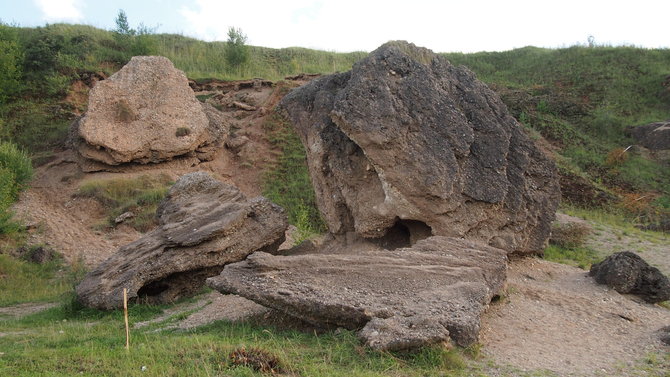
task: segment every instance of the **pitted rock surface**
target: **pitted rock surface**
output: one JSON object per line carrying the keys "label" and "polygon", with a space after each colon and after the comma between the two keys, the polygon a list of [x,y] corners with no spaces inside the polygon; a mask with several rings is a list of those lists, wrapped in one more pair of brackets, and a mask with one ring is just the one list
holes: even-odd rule
{"label": "pitted rock surface", "polygon": [[388,42],[356,64],[350,72],[325,76],[294,90],[284,97],[279,106],[300,134],[307,151],[309,168],[319,207],[331,232],[338,234],[355,232],[366,238],[381,238],[400,221],[417,221],[429,226],[433,235],[455,236],[475,240],[515,253],[533,253],[542,250],[550,233],[550,225],[560,198],[558,177],[554,163],[537,148],[497,95],[465,68],[452,66],[446,59],[426,49],[404,42]]}
{"label": "pitted rock surface", "polygon": [[182,296],[194,293],[204,285],[206,278],[220,273],[224,265],[242,260],[251,253],[259,250],[275,252],[284,239],[284,233],[288,225],[286,216],[282,208],[261,197],[249,200],[235,187],[216,180],[202,171],[182,176],[171,189],[157,211],[159,227],[136,241],[120,248],[117,252],[88,274],[76,289],[78,300],[87,306],[103,309],[122,308],[122,289],[127,287],[129,299],[144,302],[170,302]]}
{"label": "pitted rock surface", "polygon": [[213,149],[222,143],[227,131],[227,127],[221,114],[210,105],[203,105],[196,99],[184,73],[176,69],[168,58],[156,56],[138,56],[132,58],[129,63],[109,78],[97,83],[90,93],[87,112],[77,121],[73,123],[74,145],[79,154],[86,159],[109,165],[115,165],[131,162],[144,163],[165,161],[178,156],[193,155],[201,160],[212,159]]}
{"label": "pitted rock surface", "polygon": [[245,261],[227,265],[220,275],[206,280],[209,286],[224,293],[233,293],[316,325],[341,327],[360,330],[359,334],[369,346],[376,349],[391,350],[407,349],[452,339],[460,345],[467,346],[477,341],[480,324],[480,315],[493,297],[502,289],[506,277],[507,259],[505,251],[463,239],[435,236],[417,242],[413,247],[393,250],[372,249],[352,254],[310,254],[286,256],[275,256],[262,252],[253,253]]}
{"label": "pitted rock surface", "polygon": [[652,123],[631,128],[630,131],[631,135],[644,147],[653,151],[670,150],[670,120]]}
{"label": "pitted rock surface", "polygon": [[640,296],[647,302],[654,303],[670,300],[670,280],[656,268],[650,265],[638,255],[632,252],[625,251],[613,254],[609,256],[601,262],[593,265],[590,270],[589,275],[593,276],[596,282],[606,285],[620,293],[625,294],[634,294]]}

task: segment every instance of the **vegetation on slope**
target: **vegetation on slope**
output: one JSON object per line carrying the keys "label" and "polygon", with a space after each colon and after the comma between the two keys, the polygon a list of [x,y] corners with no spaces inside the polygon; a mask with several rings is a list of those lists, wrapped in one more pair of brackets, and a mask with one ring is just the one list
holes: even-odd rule
{"label": "vegetation on slope", "polygon": [[[0,319],[3,349],[0,359],[0,375],[84,374],[93,375],[263,375],[249,367],[233,365],[227,355],[242,346],[258,347],[277,356],[290,375],[471,375],[480,371],[463,366],[461,351],[449,351],[438,346],[413,354],[374,353],[362,348],[351,332],[345,331],[316,336],[262,326],[219,322],[192,332],[155,332],[153,328],[134,333],[132,353],[122,351],[123,337],[121,312],[105,313],[81,308],[63,296],[71,293],[79,272],[54,262],[41,266],[0,255],[0,291],[13,293],[2,296],[0,306],[29,301],[64,301],[63,306],[19,320]],[[620,152],[633,143],[625,133],[625,127],[670,118],[670,91],[666,77],[670,74],[670,51],[619,47],[575,47],[553,50],[529,47],[500,53],[444,54],[455,64],[465,64],[502,95],[510,110],[529,130],[543,136],[559,149],[559,166],[564,174],[576,174],[605,189],[618,190],[623,208],[639,220],[651,220],[670,207],[670,169],[631,152]],[[26,149],[36,161],[63,145],[68,126],[78,109],[65,100],[74,81],[87,79],[91,73],[112,74],[136,54],[154,54],[168,57],[191,78],[235,79],[261,77],[274,80],[300,73],[326,73],[348,70],[364,53],[341,54],[297,48],[276,49],[248,46],[249,60],[234,67],[226,57],[226,42],[204,42],[178,35],[111,32],[84,25],[55,24],[37,28],[20,28],[0,25],[0,215],[0,233],[17,228],[9,222],[8,207],[29,180],[31,170]],[[276,166],[266,176],[265,194],[288,209],[291,222],[310,232],[323,231],[306,168],[304,152],[298,138],[281,119],[272,118],[265,127],[272,142],[283,152]],[[164,195],[166,182],[138,187],[128,182],[93,182],[81,188],[81,194],[95,197],[107,204],[111,218],[134,206],[153,205]],[[551,246],[546,257],[585,267],[600,257],[591,249]],[[156,316],[163,307],[137,306],[130,308],[133,322]],[[609,158],[620,154],[626,158]]]}
{"label": "vegetation on slope", "polygon": [[129,218],[122,221],[139,231],[145,232],[157,225],[156,212],[159,203],[166,195],[170,186],[174,183],[165,173],[157,176],[142,175],[136,178],[118,179],[96,180],[89,181],[81,185],[78,192],[78,196],[95,198],[104,206],[107,218],[105,223],[100,225],[104,227],[116,226],[116,219],[120,216],[127,213],[131,214]]}
{"label": "vegetation on slope", "polygon": [[653,221],[670,208],[670,168],[625,149],[635,143],[627,134],[626,127],[670,119],[670,89],[667,84],[670,73],[670,50],[598,46],[587,47],[574,46],[561,49],[546,49],[531,47],[502,52],[485,52],[473,54],[444,54],[452,63],[467,66],[501,95],[515,117],[529,128],[539,133],[559,149],[559,167],[564,175],[577,174],[600,186],[609,188],[622,196],[624,206],[627,194],[634,194],[628,200],[639,201],[643,195],[652,200],[643,201],[649,207],[628,209],[640,221]]}

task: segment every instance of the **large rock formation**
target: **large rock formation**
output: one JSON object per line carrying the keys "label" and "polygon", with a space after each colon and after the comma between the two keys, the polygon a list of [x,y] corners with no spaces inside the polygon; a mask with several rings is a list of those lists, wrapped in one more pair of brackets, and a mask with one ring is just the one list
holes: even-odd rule
{"label": "large rock formation", "polygon": [[670,280],[665,276],[656,268],[650,265],[635,253],[625,251],[610,255],[603,261],[592,266],[589,273],[599,284],[604,284],[622,294],[634,294],[640,296],[647,302],[654,303],[670,300]]}
{"label": "large rock formation", "polygon": [[412,247],[390,251],[371,248],[352,254],[315,254],[284,256],[274,256],[261,252],[254,253],[243,262],[227,265],[221,275],[207,280],[208,285],[222,292],[238,294],[264,305],[317,325],[332,325],[352,329],[361,329],[360,335],[371,348],[386,350],[408,349],[451,339],[461,345],[466,346],[476,342],[479,330],[481,313],[503,286],[506,276],[506,251],[465,240],[436,236],[419,241]]}
{"label": "large rock formation", "polygon": [[131,59],[129,63],[109,78],[100,82],[90,91],[88,109],[84,116],[73,124],[74,144],[81,157],[108,165],[116,165],[130,162],[145,163],[163,161],[189,154],[204,160],[213,158],[214,147],[220,145],[227,131],[222,115],[210,105],[203,105],[196,99],[185,75],[174,67],[167,58],[155,56],[138,56]]}
{"label": "large rock formation", "polygon": [[[380,238],[400,228],[416,239],[428,234],[463,237],[517,253],[533,253],[543,250],[560,196],[557,173],[554,164],[533,144],[496,94],[464,67],[454,67],[443,57],[405,42],[388,42],[354,65],[352,71],[318,78],[286,95],[279,105],[300,134],[307,151],[309,168],[320,209],[331,232],[338,234],[355,232],[366,238]],[[414,235],[413,228],[423,235]]]}
{"label": "large rock formation", "polygon": [[203,286],[206,278],[220,273],[225,264],[242,260],[249,254],[255,251],[275,252],[284,239],[284,233],[288,225],[286,216],[282,208],[261,197],[249,200],[236,188],[218,181],[201,171],[182,176],[171,189],[157,211],[159,227],[136,241],[125,246],[88,274],[76,289],[79,301],[88,306],[103,309],[122,307],[122,289],[127,288],[130,299],[153,302],[169,302],[184,295],[193,293]]}

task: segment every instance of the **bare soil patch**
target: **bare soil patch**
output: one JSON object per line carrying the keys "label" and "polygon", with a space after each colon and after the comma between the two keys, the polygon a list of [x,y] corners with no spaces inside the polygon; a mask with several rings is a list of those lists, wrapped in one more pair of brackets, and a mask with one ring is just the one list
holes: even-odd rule
{"label": "bare soil patch", "polygon": [[670,323],[670,310],[657,305],[650,305],[633,296],[624,296],[604,286],[596,284],[586,270],[533,258],[511,262],[509,270],[507,296],[500,302],[492,305],[483,318],[481,341],[484,354],[500,365],[522,370],[546,369],[560,376],[633,375],[632,368],[650,353],[663,353],[669,350],[660,340],[657,330]]}
{"label": "bare soil patch", "polygon": [[58,305],[57,303],[25,303],[21,304],[4,307],[0,307],[0,317],[6,316],[14,319],[22,317],[42,311],[52,308]]}

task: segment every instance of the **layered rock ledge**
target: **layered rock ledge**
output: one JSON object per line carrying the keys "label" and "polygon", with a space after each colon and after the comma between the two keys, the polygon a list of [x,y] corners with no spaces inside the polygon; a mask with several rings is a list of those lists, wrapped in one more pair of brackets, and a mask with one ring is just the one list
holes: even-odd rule
{"label": "layered rock ledge", "polygon": [[435,236],[420,241],[410,248],[387,250],[372,247],[354,254],[313,254],[286,256],[275,256],[261,252],[254,253],[242,262],[227,265],[219,276],[207,279],[207,285],[224,293],[233,293],[319,326],[335,326],[357,330],[366,344],[375,349],[386,350],[397,350],[414,348],[451,339],[464,347],[477,341],[480,324],[480,316],[491,300],[503,287],[506,277],[507,260],[505,251],[462,239]]}
{"label": "layered rock ledge", "polygon": [[261,197],[249,200],[235,187],[216,180],[202,171],[182,176],[171,189],[157,211],[159,227],[136,241],[122,247],[113,255],[90,272],[76,288],[78,300],[87,306],[102,309],[122,308],[122,290],[127,287],[129,299],[157,303],[171,302],[180,297],[197,292],[205,283],[205,278],[218,275],[226,264],[242,260],[253,251],[275,252],[284,239],[284,233],[288,225],[286,216],[282,208]]}

